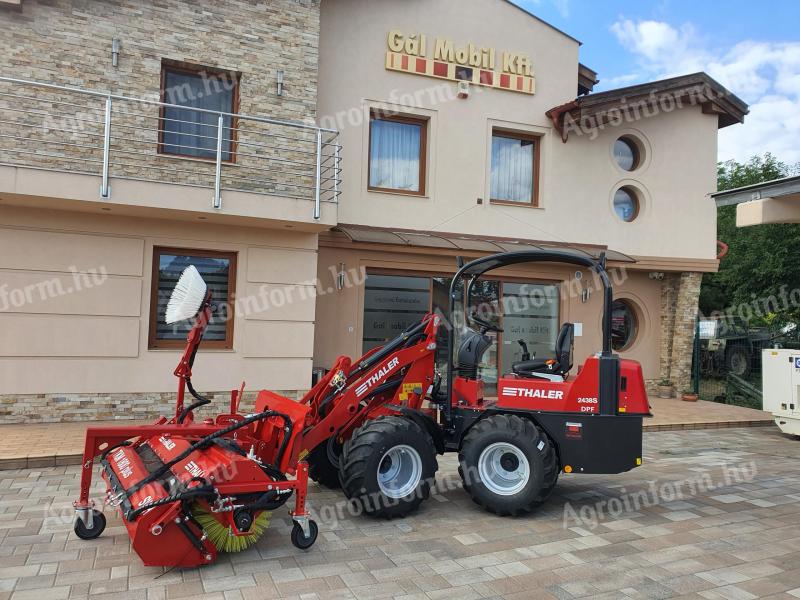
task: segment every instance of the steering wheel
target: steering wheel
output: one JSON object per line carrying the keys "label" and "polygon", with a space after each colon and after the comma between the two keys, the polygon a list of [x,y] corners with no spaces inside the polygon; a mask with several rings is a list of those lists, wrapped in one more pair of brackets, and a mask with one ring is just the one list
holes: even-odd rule
{"label": "steering wheel", "polygon": [[473,313],[470,318],[473,321],[482,327],[486,331],[503,332],[502,328],[491,323],[477,316],[477,314]]}

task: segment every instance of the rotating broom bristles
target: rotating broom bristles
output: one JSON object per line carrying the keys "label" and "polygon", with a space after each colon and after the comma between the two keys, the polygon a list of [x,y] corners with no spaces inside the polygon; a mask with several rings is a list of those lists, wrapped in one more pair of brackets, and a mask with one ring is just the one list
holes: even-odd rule
{"label": "rotating broom bristles", "polygon": [[270,512],[264,511],[258,514],[246,535],[236,535],[203,506],[196,503],[192,508],[192,514],[208,536],[209,541],[221,552],[240,552],[254,545],[269,526]]}
{"label": "rotating broom bristles", "polygon": [[165,322],[169,324],[194,317],[198,312],[206,296],[207,286],[194,265],[189,265],[182,273],[171,295],[167,306]]}

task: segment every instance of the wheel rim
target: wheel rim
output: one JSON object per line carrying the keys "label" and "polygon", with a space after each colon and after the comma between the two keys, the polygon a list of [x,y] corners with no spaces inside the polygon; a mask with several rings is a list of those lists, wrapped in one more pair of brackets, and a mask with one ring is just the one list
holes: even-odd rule
{"label": "wheel rim", "polygon": [[416,489],[421,479],[422,471],[422,461],[417,451],[409,445],[398,445],[387,451],[382,457],[379,463],[377,477],[379,487],[382,493],[388,497],[397,499],[406,497]]}
{"label": "wheel rim", "polygon": [[481,452],[478,462],[478,472],[481,482],[494,494],[505,496],[516,494],[526,486],[530,477],[530,467],[527,458],[519,448],[511,444],[499,441],[488,446]]}
{"label": "wheel rim", "polygon": [[735,375],[741,375],[746,369],[746,360],[743,355],[741,351],[734,351],[731,356],[730,360],[731,370]]}

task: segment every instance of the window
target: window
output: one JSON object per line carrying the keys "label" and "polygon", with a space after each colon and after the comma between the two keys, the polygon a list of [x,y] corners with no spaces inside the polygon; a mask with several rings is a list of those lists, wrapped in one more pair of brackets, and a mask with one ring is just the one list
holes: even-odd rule
{"label": "window", "polygon": [[420,196],[425,194],[425,176],[427,133],[427,120],[414,117],[391,115],[373,111],[370,121],[369,160],[368,189],[378,191],[388,191]]}
{"label": "window", "polygon": [[632,222],[638,216],[639,210],[639,202],[637,193],[633,188],[625,186],[619,189],[615,192],[613,203],[614,210],[619,218],[626,222]]}
{"label": "window", "polygon": [[550,284],[522,283],[503,282],[503,307],[504,311],[503,326],[504,330],[503,339],[502,362],[506,371],[510,371],[512,363],[522,359],[522,345],[518,342],[521,340],[525,343],[532,357],[543,358],[555,358],[554,353],[556,339],[560,328],[559,317],[559,290],[557,286]]}
{"label": "window", "polygon": [[[484,382],[484,390],[489,395],[495,394],[498,374],[510,372],[512,363],[521,359],[520,339],[526,342],[530,352],[540,358],[553,357],[555,342],[559,327],[559,288],[556,284],[504,281],[493,279],[479,279],[471,289],[470,309],[478,311],[478,316],[504,328],[504,333],[487,333],[494,341],[484,355],[478,371]],[[452,277],[391,274],[378,274],[370,272],[366,275],[363,329],[363,353],[394,339],[404,330],[418,321],[429,311],[439,310],[446,315],[449,309],[449,291]],[[463,337],[465,287],[462,280],[457,287],[459,297],[456,302],[457,326],[454,343],[457,349]],[[436,363],[442,373],[446,368],[446,326],[439,329]]]}
{"label": "window", "polygon": [[634,171],[640,164],[640,158],[641,154],[637,142],[631,137],[625,136],[617,139],[614,144],[613,149],[614,158],[618,166],[625,171]]}
{"label": "window", "polygon": [[628,349],[634,342],[637,334],[638,326],[638,322],[635,311],[631,303],[625,300],[615,300],[612,305],[612,347],[614,350],[621,351]]}
{"label": "window", "polygon": [[[239,74],[192,66],[188,67],[164,63],[162,69],[161,98],[164,103],[177,105],[187,108],[162,107],[160,116],[159,153],[207,159],[216,159],[218,127],[218,115],[211,112],[200,112],[192,108],[227,113],[236,113],[238,109]],[[236,120],[230,116],[223,116],[223,146],[222,160],[231,162],[235,159]]]}
{"label": "window", "polygon": [[232,349],[233,345],[233,310],[236,275],[236,253],[156,247],[153,252],[153,266],[149,339],[149,349],[182,348],[193,323],[187,320],[172,324],[165,324],[165,310],[170,296],[183,270],[190,265],[195,265],[212,293],[212,317],[204,336],[203,347],[210,348]]}
{"label": "window", "polygon": [[491,201],[501,203],[538,205],[538,185],[539,139],[535,136],[496,130],[492,132],[490,195]]}
{"label": "window", "polygon": [[430,277],[417,277],[368,274],[365,284],[363,335],[363,352],[384,344],[396,337],[407,328],[420,320],[431,308]]}

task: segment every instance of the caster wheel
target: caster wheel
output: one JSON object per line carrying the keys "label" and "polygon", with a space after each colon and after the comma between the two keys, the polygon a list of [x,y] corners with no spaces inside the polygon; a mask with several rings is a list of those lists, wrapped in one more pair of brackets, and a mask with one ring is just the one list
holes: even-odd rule
{"label": "caster wheel", "polygon": [[104,514],[97,510],[92,510],[93,523],[92,528],[87,528],[83,521],[80,517],[76,517],[74,525],[74,532],[80,539],[89,540],[94,539],[101,535],[106,526],[106,519]]}
{"label": "caster wheel", "polygon": [[295,523],[292,530],[291,537],[292,544],[299,549],[305,550],[310,548],[316,541],[318,534],[318,527],[315,521],[309,520],[308,524],[309,526],[309,536],[305,537],[302,527],[297,523]]}

